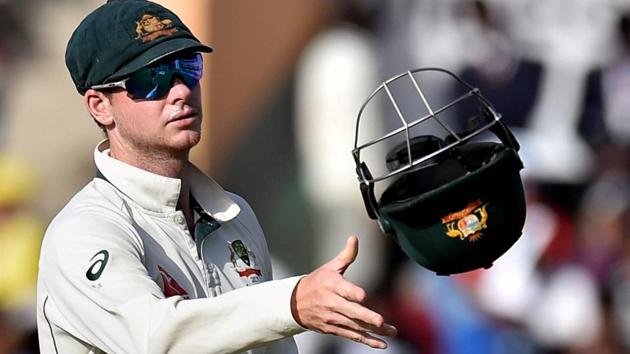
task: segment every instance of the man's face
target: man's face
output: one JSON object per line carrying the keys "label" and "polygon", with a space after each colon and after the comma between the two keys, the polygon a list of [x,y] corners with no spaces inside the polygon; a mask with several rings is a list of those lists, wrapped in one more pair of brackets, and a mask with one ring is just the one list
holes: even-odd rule
{"label": "man's face", "polygon": [[135,100],[129,97],[126,90],[118,90],[110,95],[115,125],[108,133],[110,140],[125,149],[143,154],[156,154],[165,153],[172,154],[185,153],[199,142],[201,135],[202,110],[200,84],[190,89],[176,76],[170,90],[166,96],[157,100]]}

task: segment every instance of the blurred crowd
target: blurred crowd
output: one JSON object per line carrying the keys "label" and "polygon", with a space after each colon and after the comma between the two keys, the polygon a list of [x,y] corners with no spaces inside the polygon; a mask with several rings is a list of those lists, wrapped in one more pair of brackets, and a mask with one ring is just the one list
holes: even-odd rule
{"label": "blurred crowd", "polygon": [[38,178],[27,157],[13,152],[6,148],[7,126],[9,119],[6,115],[6,92],[11,89],[12,71],[20,60],[30,54],[31,42],[27,20],[31,2],[26,0],[20,4],[12,1],[0,1],[0,353],[38,353],[35,312],[35,289],[39,249],[44,230],[44,222],[33,212],[32,205],[36,198]]}
{"label": "blurred crowd", "polygon": [[[346,234],[359,234],[361,245],[360,256],[347,275],[368,290],[371,304],[399,328],[399,335],[385,352],[397,354],[417,353],[426,354],[630,354],[630,2],[621,0],[517,0],[509,1],[437,0],[347,0],[336,2],[337,16],[307,45],[296,67],[290,104],[299,173],[295,176],[313,215],[313,251],[316,264],[334,255]],[[527,200],[527,219],[522,238],[490,269],[442,278],[411,263],[391,241],[380,235],[376,224],[367,218],[356,182],[351,154],[356,113],[366,97],[386,78],[415,67],[439,66],[454,71],[488,97],[520,140]],[[37,353],[33,302],[39,245],[46,220],[36,212],[38,178],[27,158],[5,148],[7,121],[3,101],[19,58],[31,52],[27,20],[35,2],[0,0],[0,353]],[[296,337],[303,354],[356,354],[373,352],[357,344],[311,333]],[[300,224],[295,219],[277,222]]]}

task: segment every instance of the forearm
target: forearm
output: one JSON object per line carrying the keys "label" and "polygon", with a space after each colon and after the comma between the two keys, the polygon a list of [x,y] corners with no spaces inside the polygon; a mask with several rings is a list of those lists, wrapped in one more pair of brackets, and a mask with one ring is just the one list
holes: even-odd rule
{"label": "forearm", "polygon": [[290,303],[291,294],[299,277],[268,282],[250,287],[238,289],[215,298],[178,301],[163,310],[162,319],[151,335],[154,339],[149,349],[149,353],[173,352],[192,353],[196,352],[231,353],[240,352],[251,348],[263,346],[279,339],[298,333],[303,330],[295,321],[291,313]]}
{"label": "forearm", "polygon": [[[129,297],[125,302],[112,301],[104,297],[90,297],[66,291],[61,299],[53,293],[48,295],[46,311],[48,319],[52,324],[67,329],[70,334],[85,342],[91,343],[102,351],[114,353],[236,353],[252,348],[263,346],[279,339],[298,333],[303,330],[293,319],[290,308],[290,298],[298,277],[274,281],[235,290],[217,297],[189,300],[176,296],[164,299],[150,294]],[[72,322],[72,329],[66,326]]]}

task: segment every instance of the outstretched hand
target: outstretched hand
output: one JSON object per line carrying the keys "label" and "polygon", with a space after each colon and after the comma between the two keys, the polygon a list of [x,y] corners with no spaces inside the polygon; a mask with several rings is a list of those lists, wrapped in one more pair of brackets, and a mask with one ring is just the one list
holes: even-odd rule
{"label": "outstretched hand", "polygon": [[384,349],[388,346],[385,341],[372,335],[395,336],[397,332],[395,327],[384,322],[383,316],[363,306],[367,296],[363,289],[344,279],[343,275],[346,270],[354,261],[358,253],[358,240],[356,236],[350,236],[347,241],[345,248],[334,258],[300,280],[295,289],[292,296],[291,307],[294,318],[301,326],[318,332],[340,336],[362,343],[371,347]]}

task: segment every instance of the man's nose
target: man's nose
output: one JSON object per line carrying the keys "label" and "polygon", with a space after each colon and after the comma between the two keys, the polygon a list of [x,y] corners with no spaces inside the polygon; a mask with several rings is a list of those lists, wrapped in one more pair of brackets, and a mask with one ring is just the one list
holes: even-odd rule
{"label": "man's nose", "polygon": [[175,97],[185,97],[191,94],[191,88],[189,88],[181,78],[177,75],[175,75],[172,82],[170,91],[169,96],[172,94]]}

